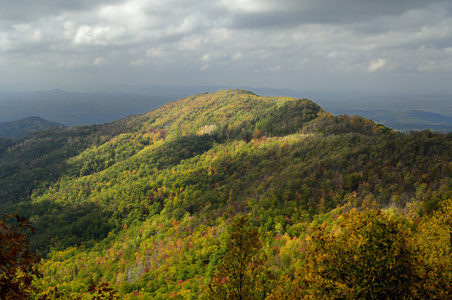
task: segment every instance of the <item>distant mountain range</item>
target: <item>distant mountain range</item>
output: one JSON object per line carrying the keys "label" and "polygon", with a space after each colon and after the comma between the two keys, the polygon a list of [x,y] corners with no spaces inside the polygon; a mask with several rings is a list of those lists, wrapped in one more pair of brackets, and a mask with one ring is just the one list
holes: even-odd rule
{"label": "distant mountain range", "polygon": [[[148,85],[97,85],[90,87],[86,87],[84,92],[70,92],[57,89],[44,91],[10,92],[0,91],[0,122],[14,121],[30,116],[38,116],[68,126],[74,126],[109,123],[127,116],[141,114],[155,109],[167,103],[188,96],[206,92],[215,92],[219,90],[230,88],[223,86],[170,86]],[[326,110],[336,115],[348,114],[361,116],[375,121],[398,131],[405,131],[429,129],[433,131],[446,132],[452,132],[452,95],[422,95],[378,93],[330,92],[295,91],[288,89],[258,88],[246,88],[261,96],[287,96],[295,98],[308,98],[318,103]]]}
{"label": "distant mountain range", "polygon": [[356,115],[379,122],[389,127],[400,131],[421,130],[427,128],[433,131],[446,132],[452,132],[452,117],[449,117],[442,114],[419,110],[404,110],[400,111],[380,110],[371,111],[365,110],[351,110],[348,114]]}
{"label": "distant mountain range", "polygon": [[52,122],[39,117],[31,116],[17,121],[5,122],[0,123],[0,137],[19,137],[28,133],[57,127],[66,127],[58,123]]}
{"label": "distant mountain range", "polygon": [[74,126],[109,123],[130,115],[134,115],[150,111],[174,99],[166,97],[160,97],[156,96],[152,97],[129,93],[117,92],[105,92],[87,93],[69,92],[57,89],[55,90],[28,92],[0,92],[0,122],[12,121],[24,118],[31,115],[38,116],[48,120],[69,126]]}
{"label": "distant mountain range", "polygon": [[[220,86],[169,86],[147,85],[96,85],[98,86],[87,87],[84,92],[72,92],[56,89],[41,91],[0,91],[0,122],[15,121],[30,116],[38,116],[68,126],[76,126],[109,123],[127,116],[141,114],[155,109],[169,102],[195,94],[207,92],[213,92],[227,88]],[[264,96],[273,96],[280,95],[296,97],[296,92],[286,89],[258,88],[253,91]]]}
{"label": "distant mountain range", "polygon": [[336,115],[348,114],[349,115],[357,115],[374,121],[396,130],[404,132],[415,130],[421,130],[428,129],[435,131],[446,133],[452,131],[452,95],[430,94],[404,94],[382,93],[338,93],[318,92],[316,93],[308,93],[307,96],[317,102],[326,110]]}

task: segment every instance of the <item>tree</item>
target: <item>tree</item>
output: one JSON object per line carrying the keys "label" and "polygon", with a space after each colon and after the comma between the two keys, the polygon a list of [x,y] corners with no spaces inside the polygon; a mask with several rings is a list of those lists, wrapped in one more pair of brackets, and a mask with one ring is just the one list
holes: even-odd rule
{"label": "tree", "polygon": [[[43,292],[33,286],[33,282],[43,276],[38,268],[40,261],[39,257],[30,251],[30,242],[27,235],[27,231],[34,232],[34,228],[26,217],[7,215],[1,217],[0,224],[0,291],[1,299],[8,300],[38,299],[42,300],[59,299],[77,300],[83,298],[77,297],[73,297],[64,292],[54,288]],[[113,300],[118,299],[116,290],[110,288],[107,284],[103,283],[97,287],[93,285],[88,291],[90,294],[86,296],[86,299],[107,300]]]}
{"label": "tree", "polygon": [[312,235],[310,244],[305,254],[305,264],[296,272],[293,287],[285,291],[277,287],[269,299],[289,299],[287,292],[296,291],[304,295],[296,295],[291,299],[415,299],[414,293],[418,287],[418,277],[416,271],[416,259],[411,245],[412,237],[408,222],[400,216],[394,215],[389,215],[378,210],[371,210],[360,212],[353,211],[350,215],[344,215],[339,224],[339,231],[333,232],[323,225]]}
{"label": "tree", "polygon": [[33,232],[34,230],[29,221],[23,217],[15,216],[15,221],[13,215],[1,216],[0,227],[0,293],[3,299],[25,299],[29,297],[33,291],[32,283],[34,279],[41,276],[36,266],[39,262],[38,256],[32,253],[29,248],[30,243],[27,235],[27,231]]}
{"label": "tree", "polygon": [[213,276],[209,285],[207,294],[209,299],[222,299],[235,300],[258,299],[264,299],[267,292],[266,288],[268,285],[265,276],[267,275],[263,268],[266,261],[266,257],[261,251],[262,246],[257,228],[251,226],[245,216],[240,215],[235,218],[230,230],[230,235],[227,242],[227,251],[222,263],[218,266],[216,271]]}
{"label": "tree", "polygon": [[418,298],[429,299],[450,299],[452,296],[452,198],[442,202],[440,208],[431,215],[423,218],[418,227],[414,238],[414,242],[418,259],[418,272],[423,284],[418,290]]}
{"label": "tree", "polygon": [[62,300],[115,300],[119,299],[118,292],[105,283],[101,283],[98,287],[94,284],[88,289],[88,293],[83,296],[72,295],[65,291],[60,289],[57,287],[53,287],[46,290],[46,291],[34,296],[33,299],[42,300],[57,300],[55,299]]}
{"label": "tree", "polygon": [[272,292],[269,296],[264,299],[267,300],[300,300],[305,299],[305,288],[300,280],[302,280],[300,276],[297,276],[294,281],[288,275],[282,275],[278,280]]}

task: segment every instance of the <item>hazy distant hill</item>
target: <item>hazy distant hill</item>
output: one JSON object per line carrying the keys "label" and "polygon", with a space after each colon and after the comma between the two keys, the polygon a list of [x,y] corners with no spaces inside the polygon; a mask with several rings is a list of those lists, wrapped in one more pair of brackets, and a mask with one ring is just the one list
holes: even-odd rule
{"label": "hazy distant hill", "polygon": [[374,121],[382,124],[395,130],[406,132],[412,130],[422,130],[427,129],[440,132],[447,133],[452,131],[452,95],[431,94],[423,95],[380,93],[339,93],[320,92],[316,93],[306,93],[307,96],[313,99],[326,110],[336,115],[346,114],[351,115],[357,115]]}
{"label": "hazy distant hill", "polygon": [[[86,88],[91,92],[70,92],[59,89],[40,91],[0,91],[0,122],[14,121],[32,115],[36,115],[69,126],[101,124],[115,121],[130,115],[136,115],[153,110],[169,102],[195,94],[206,92],[213,92],[226,88],[219,86],[169,86],[147,85],[99,85]],[[264,95],[277,95],[294,96],[295,92],[288,90],[283,90],[267,88],[259,88],[254,90]]]}
{"label": "hazy distant hill", "polygon": [[[0,122],[17,120],[32,115],[36,115],[69,126],[100,124],[111,122],[127,116],[140,114],[157,108],[166,103],[195,94],[207,92],[215,92],[222,89],[230,89],[230,87],[218,86],[177,86],[107,84],[85,87],[83,92],[70,92],[57,89],[44,91],[10,92],[0,91]],[[314,100],[326,110],[336,115],[346,114],[351,115],[356,115],[373,120],[386,126],[399,131],[420,130],[428,129],[445,133],[452,131],[452,95],[422,95],[379,93],[325,92],[297,91],[286,89],[260,88],[243,88],[263,96],[285,96],[297,98],[306,97]]]}
{"label": "hazy distant hill", "polygon": [[151,97],[131,93],[115,92],[75,93],[56,89],[57,90],[25,92],[0,92],[0,121],[11,121],[23,118],[31,115],[35,115],[69,126],[73,126],[97,124],[101,124],[114,121],[130,115],[134,115],[146,112],[154,109],[174,99],[172,98],[155,96]]}
{"label": "hazy distant hill", "polygon": [[376,110],[372,111],[364,110],[352,110],[347,113],[361,116],[375,121],[391,128],[399,131],[422,130],[426,128],[435,131],[447,133],[448,132],[452,132],[452,117],[446,116],[442,114],[420,110],[412,110],[392,111],[384,109],[386,110]]}
{"label": "hazy distant hill", "polygon": [[0,137],[18,137],[26,134],[31,132],[43,130],[52,128],[57,127],[64,127],[64,125],[46,120],[42,118],[34,116],[30,116],[20,120],[8,122],[4,122],[0,123]]}

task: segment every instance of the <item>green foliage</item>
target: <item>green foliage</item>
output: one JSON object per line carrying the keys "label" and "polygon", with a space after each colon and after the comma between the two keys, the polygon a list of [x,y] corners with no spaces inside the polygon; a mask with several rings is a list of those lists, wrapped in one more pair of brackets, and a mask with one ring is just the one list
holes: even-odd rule
{"label": "green foliage", "polygon": [[117,291],[112,288],[108,286],[108,284],[103,283],[98,286],[92,285],[88,290],[88,291],[82,295],[84,296],[74,295],[66,291],[58,289],[58,287],[54,287],[33,296],[34,299],[43,300],[115,300],[119,299]]}
{"label": "green foliage", "polygon": [[311,244],[306,253],[306,265],[300,271],[307,285],[308,293],[319,299],[341,298],[346,299],[412,299],[415,285],[418,281],[415,271],[416,262],[410,245],[411,235],[408,226],[404,220],[396,216],[388,216],[377,209],[363,212],[354,212],[350,215],[344,215],[336,233],[331,233],[323,227],[319,229],[312,237]]}
{"label": "green foliage", "polygon": [[26,218],[17,216],[8,215],[1,217],[0,224],[0,294],[3,299],[24,299],[30,296],[33,292],[33,288],[32,284],[35,279],[41,275],[35,266],[39,261],[38,257],[29,250],[29,241],[27,235],[27,231],[33,232],[34,229]]}
{"label": "green foliage", "polygon": [[48,121],[42,118],[34,116],[34,117],[30,116],[25,118],[21,120],[9,122],[4,122],[0,123],[0,137],[18,137],[31,132],[37,131],[44,130],[56,127],[64,127],[63,125],[53,122]]}
{"label": "green foliage", "polygon": [[293,279],[287,276],[281,276],[273,292],[267,299],[271,300],[280,299],[449,299],[452,286],[451,269],[452,265],[451,254],[451,199],[441,204],[441,210],[424,219],[416,226],[415,219],[401,216],[393,212],[383,212],[379,210],[357,211],[339,216],[337,223],[321,226],[305,239],[308,243],[304,254],[304,261],[297,269]]}
{"label": "green foliage", "polygon": [[261,250],[262,246],[257,228],[251,227],[245,216],[239,214],[235,219],[231,227],[231,231],[227,241],[226,252],[222,262],[214,273],[210,282],[207,294],[209,299],[232,299],[236,300],[255,299],[264,299],[267,292],[267,284],[264,278],[264,266],[266,259]]}
{"label": "green foliage", "polygon": [[[76,297],[86,293],[92,284],[108,283],[117,290],[120,298],[199,299],[226,253],[226,228],[237,214],[246,214],[252,224],[260,230],[263,251],[273,275],[284,279],[286,290],[296,290],[300,287],[291,283],[295,272],[306,264],[305,253],[310,243],[304,237],[314,235],[313,230],[325,222],[325,233],[335,229],[341,212],[350,212],[352,208],[374,206],[405,212],[412,208],[415,216],[424,217],[442,205],[441,200],[452,196],[452,136],[426,131],[402,134],[359,117],[332,116],[308,99],[261,97],[246,91],[234,90],[201,94],[178,100],[146,114],[126,118],[110,124],[50,130],[15,139],[0,139],[0,212],[19,211],[30,219],[37,229],[31,238],[32,249],[43,257],[43,277],[37,284],[45,290],[56,288],[58,292]],[[433,274],[439,266],[426,264],[425,270],[417,275]]]}
{"label": "green foliage", "polygon": [[448,199],[441,203],[440,209],[422,220],[417,228],[414,241],[417,250],[419,263],[419,275],[424,283],[422,287],[418,289],[418,298],[431,299],[447,299],[451,297],[452,292],[452,199]]}
{"label": "green foliage", "polygon": [[26,218],[17,216],[7,215],[1,217],[0,224],[0,292],[2,299],[9,300],[35,299],[44,300],[58,299],[77,300],[87,299],[98,300],[113,300],[118,299],[117,291],[103,283],[98,286],[92,285],[88,290],[88,297],[73,296],[64,291],[58,289],[58,287],[50,288],[45,291],[41,291],[35,285],[36,281],[43,277],[39,267],[40,260],[38,256],[30,251],[30,244],[27,234],[29,230],[32,234],[35,229]]}

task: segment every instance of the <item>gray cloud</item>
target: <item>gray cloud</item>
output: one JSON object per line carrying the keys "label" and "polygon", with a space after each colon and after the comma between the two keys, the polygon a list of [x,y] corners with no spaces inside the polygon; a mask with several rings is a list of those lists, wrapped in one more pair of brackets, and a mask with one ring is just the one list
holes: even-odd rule
{"label": "gray cloud", "polygon": [[107,4],[113,4],[118,3],[122,0],[100,0],[96,1],[84,0],[66,0],[62,1],[58,0],[45,0],[41,1],[31,0],[23,0],[19,1],[11,0],[2,0],[2,10],[0,10],[0,21],[1,19],[3,24],[5,21],[10,22],[28,22],[33,20],[62,14],[66,12],[83,11],[87,11],[98,8],[100,6]]}
{"label": "gray cloud", "polygon": [[326,85],[334,85],[330,80],[336,76],[355,78],[364,74],[379,73],[393,74],[403,72],[432,73],[432,81],[437,71],[448,77],[452,71],[452,5],[447,1],[407,0],[319,0],[315,1],[287,0],[153,0],[51,1],[9,1],[3,2],[0,14],[0,70],[0,80],[15,82],[22,80],[75,81],[81,84],[95,80],[107,82],[152,82],[164,84],[207,84],[270,85],[295,88],[311,77],[319,77],[319,87],[324,79]]}
{"label": "gray cloud", "polygon": [[294,26],[298,24],[313,23],[352,23],[363,20],[367,20],[378,17],[389,15],[399,15],[411,10],[427,7],[438,1],[408,0],[395,1],[353,0],[345,0],[341,1],[329,0],[306,1],[294,0],[284,0],[278,1],[266,0],[262,1],[254,0],[247,0],[245,1],[224,1],[225,7],[229,7],[230,11],[233,15],[233,23],[235,28],[252,28],[270,26]]}

